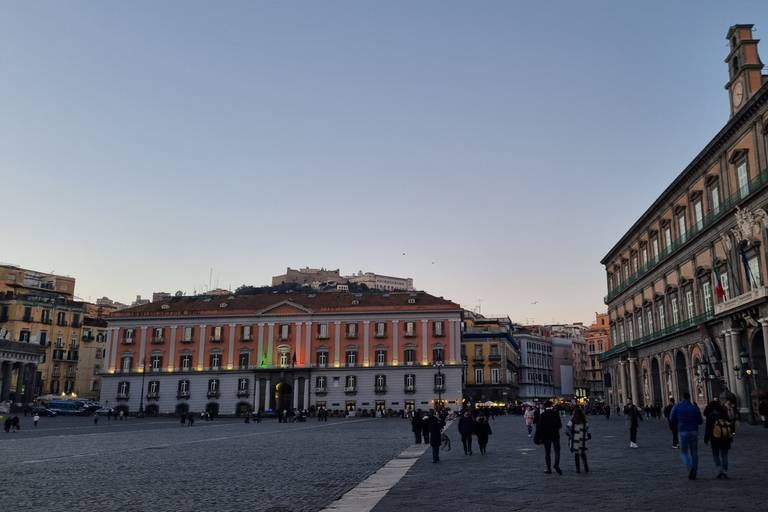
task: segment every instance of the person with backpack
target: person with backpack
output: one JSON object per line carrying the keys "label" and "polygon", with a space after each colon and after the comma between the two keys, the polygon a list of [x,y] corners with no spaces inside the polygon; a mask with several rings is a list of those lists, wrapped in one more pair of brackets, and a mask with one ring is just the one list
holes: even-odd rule
{"label": "person with backpack", "polygon": [[690,393],[684,392],[682,396],[683,399],[673,407],[670,416],[670,423],[677,423],[680,455],[689,472],[688,478],[691,480],[697,480],[698,460],[698,425],[703,424],[703,418],[698,406],[694,404],[690,401]]}
{"label": "person with backpack", "polygon": [[718,397],[714,397],[712,401],[705,409],[704,414],[706,421],[704,440],[704,444],[710,444],[712,451],[714,462],[718,470],[716,478],[728,480],[728,452],[730,449],[733,438],[732,422],[729,420],[727,412],[723,406],[719,401]]}

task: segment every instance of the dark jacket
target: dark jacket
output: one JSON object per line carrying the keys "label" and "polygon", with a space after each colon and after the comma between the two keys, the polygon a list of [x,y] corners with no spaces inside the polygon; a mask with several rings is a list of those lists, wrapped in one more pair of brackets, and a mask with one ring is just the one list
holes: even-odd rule
{"label": "dark jacket", "polygon": [[689,400],[683,399],[673,407],[670,417],[670,422],[677,424],[679,432],[698,432],[698,425],[702,424],[703,420],[701,412],[698,407],[690,402]]}
{"label": "dark jacket", "polygon": [[471,414],[467,416],[462,415],[459,419],[458,426],[458,432],[463,435],[466,434],[473,434],[475,426],[475,421]]}
{"label": "dark jacket", "polygon": [[538,421],[542,410],[537,407],[534,411],[533,424],[536,425],[538,424]]}
{"label": "dark jacket", "polygon": [[412,426],[412,432],[419,432],[419,434],[422,430],[422,417],[421,413],[415,413],[413,418],[411,422]]}
{"label": "dark jacket", "polygon": [[428,417],[426,424],[429,432],[430,446],[440,446],[441,442],[441,429],[440,420],[435,416],[433,415]]}
{"label": "dark jacket", "polygon": [[537,424],[536,431],[541,442],[551,442],[559,439],[559,431],[562,427],[562,425],[559,414],[551,408],[548,408],[541,413]]}
{"label": "dark jacket", "polygon": [[[730,450],[732,440],[728,438],[715,438],[713,434],[714,426],[717,419],[723,419],[729,422],[727,413],[722,405],[719,402],[713,401],[706,406],[704,413],[706,420],[704,439],[704,443],[708,445],[710,441],[713,450]],[[733,427],[731,423],[731,430]]]}
{"label": "dark jacket", "polygon": [[628,425],[630,429],[637,428],[640,421],[644,421],[642,415],[634,404],[625,406],[623,412]]}
{"label": "dark jacket", "polygon": [[478,443],[482,444],[487,443],[489,436],[492,432],[490,425],[487,419],[483,418],[482,419],[478,418],[477,422],[475,423],[475,427],[474,432],[478,439]]}

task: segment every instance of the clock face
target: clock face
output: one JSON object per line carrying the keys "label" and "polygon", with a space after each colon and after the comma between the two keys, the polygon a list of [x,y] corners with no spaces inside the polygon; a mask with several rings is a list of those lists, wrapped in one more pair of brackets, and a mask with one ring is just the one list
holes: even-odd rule
{"label": "clock face", "polygon": [[742,103],[743,99],[743,85],[739,82],[734,85],[733,90],[732,97],[734,106],[738,107]]}

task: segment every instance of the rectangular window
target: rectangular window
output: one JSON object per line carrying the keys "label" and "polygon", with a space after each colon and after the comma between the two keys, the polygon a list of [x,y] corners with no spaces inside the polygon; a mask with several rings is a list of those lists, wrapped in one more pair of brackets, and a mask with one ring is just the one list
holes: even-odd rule
{"label": "rectangular window", "polygon": [[413,337],[416,335],[415,328],[415,322],[405,322],[404,327],[404,336],[407,337]]}
{"label": "rectangular window", "polygon": [[279,364],[283,366],[287,366],[289,363],[289,354],[287,351],[283,351],[279,353]]}
{"label": "rectangular window", "polygon": [[695,316],[694,311],[694,307],[693,296],[692,291],[687,291],[686,294],[686,300],[688,319],[690,319],[694,317]]}
{"label": "rectangular window", "polygon": [[717,187],[713,187],[711,190],[712,208],[713,212],[717,212],[719,210],[720,204],[719,194],[719,190]]}
{"label": "rectangular window", "polygon": [[627,281],[629,278],[629,267],[628,263],[625,262],[623,265],[624,277],[624,281]]}
{"label": "rectangular window", "polygon": [[659,304],[658,308],[660,327],[661,331],[662,330],[666,328],[665,323],[665,313],[664,306],[663,304]]}
{"label": "rectangular window", "polygon": [[474,346],[474,359],[477,360],[482,360],[484,359],[483,350],[483,346],[478,344],[477,344],[475,345]]}
{"label": "rectangular window", "polygon": [[211,330],[211,334],[210,341],[221,341],[222,339],[222,327],[220,326],[213,326]]}
{"label": "rectangular window", "polygon": [[491,368],[491,384],[499,384],[499,374],[500,376],[499,368]]}
{"label": "rectangular window", "polygon": [[348,339],[356,339],[358,336],[357,323],[348,323],[347,325],[347,329],[346,336]]}
{"label": "rectangular window", "polygon": [[653,314],[652,309],[648,309],[647,313],[648,333],[650,334],[654,332],[653,323]]}
{"label": "rectangular window", "polygon": [[158,381],[150,381],[148,385],[148,395],[151,397],[157,397],[159,394],[159,386],[160,382]]}
{"label": "rectangular window", "polygon": [[192,356],[190,355],[181,355],[180,358],[180,368],[183,370],[187,370],[191,369]]}
{"label": "rectangular window", "polygon": [[711,289],[711,283],[705,282],[702,287],[702,289],[704,300],[705,310],[708,314],[712,311],[713,307]]}
{"label": "rectangular window", "polygon": [[288,340],[290,336],[290,325],[288,324],[281,324],[279,327],[279,340]]}
{"label": "rectangular window", "polygon": [[737,167],[738,183],[740,196],[743,197],[749,193],[749,181],[746,161]]}
{"label": "rectangular window", "polygon": [[433,335],[438,337],[443,336],[444,336],[444,325],[443,321],[437,321],[433,322]]}
{"label": "rectangular window", "polygon": [[318,323],[317,328],[317,338],[320,339],[327,339],[329,336],[328,331],[328,324],[326,323]]}
{"label": "rectangular window", "polygon": [[631,341],[635,339],[634,336],[634,322],[630,320],[628,322],[629,336],[629,340]]}
{"label": "rectangular window", "polygon": [[475,371],[475,384],[483,384],[483,369],[481,368],[476,368]]}
{"label": "rectangular window", "polygon": [[162,356],[160,355],[155,355],[150,357],[150,368],[154,371],[159,371],[162,367]]}
{"label": "rectangular window", "polygon": [[214,368],[218,368],[220,366],[221,360],[221,354],[211,354],[210,357],[210,367]]}
{"label": "rectangular window", "polygon": [[355,391],[356,381],[356,380],[355,376],[346,376],[345,381],[345,391]]}
{"label": "rectangular window", "polygon": [[387,354],[385,349],[377,349],[375,354],[376,360],[377,365],[384,365],[386,362]]}
{"label": "rectangular window", "polygon": [[356,364],[356,354],[357,354],[356,350],[347,350],[346,353],[346,360],[347,364],[352,365]]}
{"label": "rectangular window", "polygon": [[189,397],[190,391],[190,380],[179,380],[178,383],[177,393],[178,397]]}
{"label": "rectangular window", "polygon": [[411,374],[406,374],[404,380],[405,390],[407,391],[411,391],[415,390],[415,375]]}
{"label": "rectangular window", "polygon": [[240,353],[239,356],[239,366],[242,368],[246,368],[250,366],[250,353],[245,352],[247,353]]}
{"label": "rectangular window", "polygon": [[123,381],[118,383],[118,394],[123,397],[127,397],[129,393],[130,387],[130,382]]}
{"label": "rectangular window", "polygon": [[377,322],[376,325],[375,337],[379,338],[383,338],[386,337],[386,323],[384,322]]}
{"label": "rectangular window", "polygon": [[132,360],[133,360],[132,356],[123,356],[122,361],[122,370],[125,371],[130,371],[132,368]]}
{"label": "rectangular window", "polygon": [[695,225],[697,230],[701,230],[703,227],[703,209],[701,201],[697,201],[694,205]]}
{"label": "rectangular window", "polygon": [[316,376],[316,392],[325,392],[326,388],[326,377],[322,376],[318,376],[317,378]]}
{"label": "rectangular window", "polygon": [[679,314],[677,300],[674,296],[671,300],[672,313],[673,317],[673,324],[678,324],[679,322]]}
{"label": "rectangular window", "polygon": [[412,365],[415,360],[415,349],[413,348],[406,348],[404,351],[404,361],[408,364]]}
{"label": "rectangular window", "polygon": [[186,342],[190,342],[194,341],[194,327],[184,327],[183,332],[183,336],[181,341]]}
{"label": "rectangular window", "polygon": [[653,252],[653,256],[654,258],[658,258],[659,254],[659,246],[658,239],[654,239],[652,243]]}
{"label": "rectangular window", "polygon": [[664,230],[665,244],[666,244],[665,248],[668,249],[671,247],[672,243],[672,238],[671,229],[668,225]]}
{"label": "rectangular window", "polygon": [[633,264],[633,272],[636,273],[637,273],[639,267],[638,266],[638,260],[637,256],[633,256],[632,262]]}
{"label": "rectangular window", "polygon": [[637,318],[638,337],[641,338],[643,337],[643,319],[641,313]]}
{"label": "rectangular window", "polygon": [[244,341],[251,341],[252,339],[252,326],[250,325],[243,325],[241,331],[241,340]]}
{"label": "rectangular window", "polygon": [[678,225],[680,236],[681,237],[679,237],[681,241],[685,241],[686,239],[686,227],[685,216],[681,214],[678,218]]}
{"label": "rectangular window", "polygon": [[433,351],[433,361],[444,361],[444,349],[442,348],[434,348]]}
{"label": "rectangular window", "polygon": [[317,352],[317,361],[319,365],[326,365],[328,360],[328,356],[327,352],[323,351],[319,352]]}
{"label": "rectangular window", "polygon": [[219,379],[209,379],[208,389],[209,393],[217,393],[219,389]]}
{"label": "rectangular window", "polygon": [[724,293],[724,295],[723,299],[726,300],[726,301],[730,299],[729,285],[729,281],[728,274],[724,273],[720,275],[720,278]]}
{"label": "rectangular window", "polygon": [[620,341],[621,343],[625,343],[625,331],[624,326],[621,326],[620,331],[619,329],[620,337]]}
{"label": "rectangular window", "polygon": [[648,263],[648,253],[647,248],[644,247],[642,250],[642,258],[643,264],[645,267]]}

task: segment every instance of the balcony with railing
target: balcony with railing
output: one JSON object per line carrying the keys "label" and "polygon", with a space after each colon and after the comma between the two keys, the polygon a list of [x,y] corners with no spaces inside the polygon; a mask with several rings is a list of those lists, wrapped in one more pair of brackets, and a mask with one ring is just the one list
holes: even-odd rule
{"label": "balcony with railing", "polygon": [[217,398],[220,396],[220,392],[217,390],[208,390],[206,396],[209,398]]}
{"label": "balcony with railing", "polygon": [[624,281],[613,288],[604,298],[604,303],[607,303],[640,279],[644,275],[673,253],[685,243],[693,239],[695,235],[711,225],[750,193],[754,192],[768,181],[768,168],[766,168],[744,187],[740,188],[733,194],[724,200],[718,207],[714,209],[699,222],[692,225],[690,229],[673,241],[671,245],[660,251],[656,257],[652,258]]}
{"label": "balcony with railing", "polygon": [[709,320],[714,317],[714,310],[695,316],[644,336],[627,342],[621,343],[611,349],[604,352],[598,357],[599,361],[603,361],[618,353],[622,352],[630,348],[635,348],[652,342],[662,338],[696,326],[701,323]]}
{"label": "balcony with railing", "polygon": [[357,391],[357,387],[355,386],[345,386],[344,388],[344,392],[348,394],[355,394]]}
{"label": "balcony with railing", "polygon": [[161,344],[165,342],[165,338],[162,336],[154,336],[150,339],[150,343],[155,344]]}
{"label": "balcony with railing", "polygon": [[116,396],[116,399],[119,400],[125,400],[129,399],[129,393],[122,393],[118,392]]}
{"label": "balcony with railing", "polygon": [[249,395],[249,390],[247,389],[239,389],[237,392],[236,396],[239,397],[248,397]]}
{"label": "balcony with railing", "polygon": [[436,393],[444,393],[446,389],[445,385],[441,384],[435,384],[433,390]]}
{"label": "balcony with railing", "polygon": [[85,342],[89,342],[94,340],[94,336],[90,334],[85,334],[80,338]]}
{"label": "balcony with railing", "polygon": [[193,343],[194,341],[194,337],[192,336],[188,336],[190,337],[182,337],[180,340],[181,343]]}
{"label": "balcony with railing", "polygon": [[222,336],[219,336],[213,335],[209,337],[209,341],[211,342],[218,343],[223,341],[223,340]]}
{"label": "balcony with railing", "polygon": [[387,386],[385,385],[375,385],[374,388],[374,392],[377,393],[386,393],[387,389]]}
{"label": "balcony with railing", "polygon": [[159,392],[147,392],[146,397],[148,399],[159,399]]}
{"label": "balcony with railing", "polygon": [[189,398],[190,394],[190,392],[188,391],[177,391],[177,398]]}
{"label": "balcony with railing", "polygon": [[314,389],[314,393],[317,394],[326,394],[327,392],[327,388],[323,386],[324,387],[315,387]]}
{"label": "balcony with railing", "polygon": [[405,385],[404,388],[404,392],[408,394],[411,394],[416,392],[416,389],[414,385]]}

